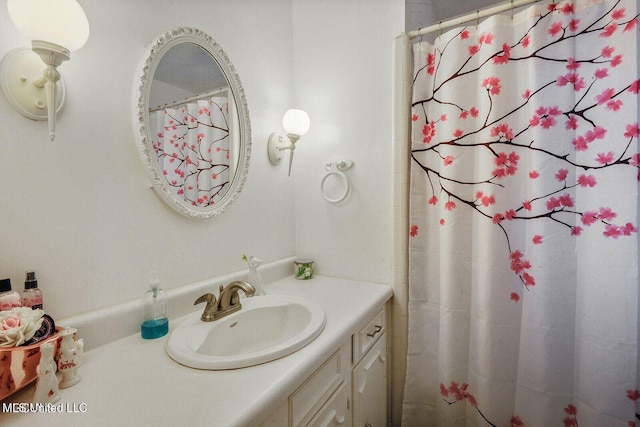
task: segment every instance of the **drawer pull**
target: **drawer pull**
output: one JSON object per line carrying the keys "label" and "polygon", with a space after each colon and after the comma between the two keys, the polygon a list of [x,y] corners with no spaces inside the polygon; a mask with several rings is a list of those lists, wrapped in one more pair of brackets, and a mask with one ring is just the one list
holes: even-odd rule
{"label": "drawer pull", "polygon": [[320,425],[326,427],[330,425],[331,424],[336,425],[340,425],[344,424],[345,420],[345,418],[343,415],[339,415],[335,409],[334,409],[328,414],[330,415],[326,418],[324,420]]}
{"label": "drawer pull", "polygon": [[372,338],[378,333],[382,330],[382,326],[380,325],[375,325],[375,330],[371,333],[367,333],[367,337],[368,336]]}

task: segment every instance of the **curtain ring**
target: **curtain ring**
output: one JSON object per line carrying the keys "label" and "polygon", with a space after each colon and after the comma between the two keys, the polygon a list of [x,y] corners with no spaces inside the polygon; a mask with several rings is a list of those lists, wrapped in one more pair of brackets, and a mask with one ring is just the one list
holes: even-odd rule
{"label": "curtain ring", "polygon": [[512,0],[510,1],[511,9],[511,20],[515,19],[514,18],[514,0]]}
{"label": "curtain ring", "polygon": [[479,8],[476,12],[476,29],[478,28],[480,21],[479,23],[480,19],[480,12]]}
{"label": "curtain ring", "polygon": [[[322,179],[320,185],[321,192],[322,196],[327,202],[336,204],[341,202],[346,199],[350,191],[350,186],[348,178],[344,172],[354,166],[352,161],[344,161],[333,161],[326,164],[324,168],[328,171]],[[331,198],[327,193],[325,189],[325,182],[331,175],[335,175],[343,181],[344,189],[342,194],[335,198]]]}

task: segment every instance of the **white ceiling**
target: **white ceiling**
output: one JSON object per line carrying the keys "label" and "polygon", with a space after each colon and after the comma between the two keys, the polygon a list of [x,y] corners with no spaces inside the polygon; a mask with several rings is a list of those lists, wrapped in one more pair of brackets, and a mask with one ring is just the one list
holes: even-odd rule
{"label": "white ceiling", "polygon": [[431,3],[437,21],[440,21],[481,9],[498,3],[498,1],[494,0],[424,0],[428,3]]}
{"label": "white ceiling", "polygon": [[478,10],[504,2],[499,0],[406,0],[406,30],[409,31],[424,27]]}
{"label": "white ceiling", "polygon": [[170,85],[184,89],[195,94],[203,93],[226,85],[224,75],[215,60],[208,52],[197,45],[193,43],[182,43],[170,48],[163,56],[154,74],[154,80],[158,80]]}

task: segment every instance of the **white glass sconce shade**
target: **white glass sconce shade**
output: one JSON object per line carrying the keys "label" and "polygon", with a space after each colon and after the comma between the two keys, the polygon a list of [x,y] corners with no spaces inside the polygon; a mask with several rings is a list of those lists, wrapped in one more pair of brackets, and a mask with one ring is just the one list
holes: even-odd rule
{"label": "white glass sconce shade", "polygon": [[288,175],[290,176],[294,152],[296,147],[296,143],[308,130],[310,126],[310,120],[308,115],[305,111],[296,109],[291,109],[286,111],[283,117],[283,126],[287,134],[288,142],[283,136],[276,133],[271,134],[268,143],[268,154],[270,162],[275,165],[279,164],[282,159],[284,150],[290,150]]}
{"label": "white glass sconce shade", "polygon": [[285,112],[283,118],[283,127],[288,135],[295,135],[299,138],[307,132],[310,126],[310,119],[308,115],[305,111],[297,109],[290,109]]}
{"label": "white glass sconce shade", "polygon": [[32,40],[46,41],[63,47],[70,51],[79,50],[86,42],[89,35],[89,25],[88,20],[83,10],[76,0],[8,0],[7,5],[11,20],[22,33]]}
{"label": "white glass sconce shade", "polygon": [[[76,0],[7,0],[7,6],[10,17],[17,28],[32,41],[32,49],[42,60],[38,63],[33,61],[33,56],[20,49],[10,52],[4,57],[0,66],[0,87],[8,101],[19,113],[33,120],[48,120],[50,138],[53,142],[55,135],[56,112],[61,109],[64,101],[64,85],[57,67],[70,58],[70,51],[77,50],[85,44],[89,35],[89,24],[86,15]],[[42,63],[46,65],[43,72]]]}

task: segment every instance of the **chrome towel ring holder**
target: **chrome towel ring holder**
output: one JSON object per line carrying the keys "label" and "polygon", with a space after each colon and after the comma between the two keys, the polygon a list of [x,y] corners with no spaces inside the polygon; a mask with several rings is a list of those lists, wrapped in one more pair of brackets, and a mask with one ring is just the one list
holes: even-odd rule
{"label": "chrome towel ring holder", "polygon": [[[322,196],[327,202],[336,204],[341,202],[346,199],[350,191],[350,185],[348,177],[344,172],[354,166],[353,161],[343,160],[330,161],[325,166],[325,170],[328,171],[321,180],[320,187]],[[337,197],[333,198],[328,195],[325,185],[327,179],[334,175],[341,181],[344,188],[343,192]]]}

